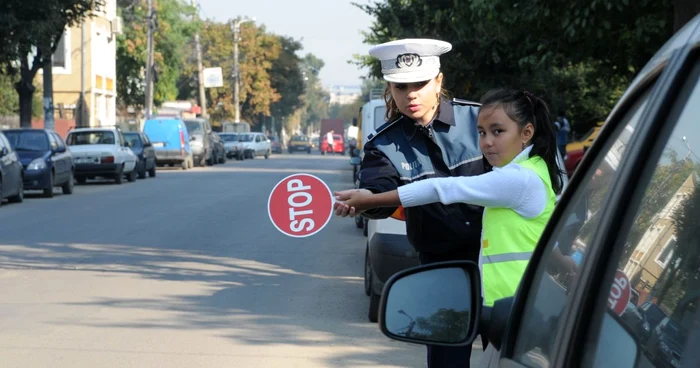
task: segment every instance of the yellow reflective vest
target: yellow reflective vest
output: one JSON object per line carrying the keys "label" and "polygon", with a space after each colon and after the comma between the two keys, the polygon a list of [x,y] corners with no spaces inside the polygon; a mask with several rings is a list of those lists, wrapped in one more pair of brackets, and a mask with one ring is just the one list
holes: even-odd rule
{"label": "yellow reflective vest", "polygon": [[533,251],[555,207],[556,199],[546,162],[539,156],[534,156],[515,164],[534,171],[548,187],[548,197],[546,209],[536,218],[528,219],[523,217],[510,208],[485,208],[483,218],[482,247],[481,257],[484,298],[484,305],[492,307],[496,300],[514,295],[519,285]]}

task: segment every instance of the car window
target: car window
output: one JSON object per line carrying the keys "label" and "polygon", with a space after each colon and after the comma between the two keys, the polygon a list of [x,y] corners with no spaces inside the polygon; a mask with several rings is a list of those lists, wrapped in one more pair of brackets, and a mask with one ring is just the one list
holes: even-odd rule
{"label": "car window", "polygon": [[72,132],[68,135],[67,140],[67,144],[72,146],[75,145],[81,145],[104,144],[115,144],[115,140],[114,133],[110,131],[82,131],[80,132]]}
{"label": "car window", "polygon": [[5,137],[9,142],[10,146],[16,151],[29,151],[44,152],[49,150],[50,144],[46,132],[39,130],[17,130],[15,131],[11,131],[5,132]]}
{"label": "car window", "polygon": [[[640,354],[636,366],[677,367],[700,367],[700,356],[692,350],[697,350],[697,341],[690,342],[690,335],[700,336],[700,318],[698,307],[700,303],[700,190],[700,133],[698,117],[700,112],[700,63],[688,79],[689,84],[678,99],[666,123],[675,125],[665,144],[660,159],[656,162],[647,162],[655,169],[650,180],[639,184],[645,186],[641,195],[630,202],[631,208],[636,208],[633,225],[628,233],[622,235],[618,246],[623,247],[620,258],[611,261],[617,265],[617,275],[610,283],[610,288],[616,283],[626,287],[619,287],[618,297],[608,303],[612,311],[628,329],[636,341]],[[594,367],[589,360],[599,348],[602,338],[597,332],[589,341],[584,358],[585,366]],[[636,291],[642,304],[635,309],[636,305],[627,306],[632,291]]]}
{"label": "car window", "polygon": [[203,134],[202,124],[199,123],[201,122],[193,121],[185,121],[186,126],[189,134]]}
{"label": "car window", "polygon": [[53,135],[57,143],[60,148],[65,148],[65,144],[62,138],[58,135],[54,133],[53,134]]}
{"label": "car window", "polygon": [[647,90],[630,109],[607,141],[605,146],[588,172],[584,175],[585,179],[577,189],[577,193],[566,207],[538,265],[534,279],[527,293],[527,301],[515,344],[513,359],[529,367],[546,367],[550,365],[551,351],[558,329],[562,327],[560,323],[561,314],[570,301],[569,292],[576,283],[575,271],[582,263],[586,248],[586,243],[590,241],[598,226],[602,206],[611,186],[609,185],[615,178],[619,162],[632,135],[624,133],[634,131],[649,100],[650,90]]}
{"label": "car window", "polygon": [[50,145],[53,150],[54,148],[54,150],[58,148],[58,143],[55,138],[55,136],[51,133],[47,134],[45,134],[47,137]]}
{"label": "car window", "polygon": [[123,135],[125,139],[125,141],[129,143],[130,147],[134,148],[138,148],[142,147],[142,142],[140,138],[140,135],[136,133],[128,133]]}

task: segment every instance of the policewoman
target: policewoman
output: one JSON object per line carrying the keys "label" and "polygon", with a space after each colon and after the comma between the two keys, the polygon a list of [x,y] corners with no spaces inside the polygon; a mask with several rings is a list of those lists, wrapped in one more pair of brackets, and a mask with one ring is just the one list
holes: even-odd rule
{"label": "policewoman", "polygon": [[[480,150],[478,140],[477,119],[479,104],[455,99],[450,101],[442,87],[443,75],[440,70],[440,56],[452,49],[451,43],[428,39],[404,39],[377,45],[370,50],[370,55],[380,60],[383,77],[388,83],[385,95],[387,110],[386,123],[367,136],[359,178],[359,189],[350,190],[377,193],[392,191],[403,185],[433,177],[470,176],[483,174],[489,167]],[[478,263],[483,207],[466,204],[450,204],[433,203],[405,209],[407,238],[418,253],[421,264],[425,264],[452,260],[469,260]],[[454,367],[469,367],[471,347],[450,347],[428,346],[427,360],[429,368]],[[362,215],[370,219],[383,219],[389,217],[397,208],[385,207],[366,210]],[[335,204],[335,211],[338,216],[355,216],[354,209]]]}

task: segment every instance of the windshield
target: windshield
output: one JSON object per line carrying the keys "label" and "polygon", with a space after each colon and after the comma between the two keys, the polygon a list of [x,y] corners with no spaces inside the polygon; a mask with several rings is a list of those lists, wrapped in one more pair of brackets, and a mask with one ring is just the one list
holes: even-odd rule
{"label": "windshield", "polygon": [[138,133],[123,133],[125,140],[129,143],[130,147],[134,148],[138,148],[142,147],[142,144],[140,136]]}
{"label": "windshield", "polygon": [[309,139],[303,136],[296,136],[292,138],[292,142],[293,141],[303,142],[308,140]]}
{"label": "windshield", "polygon": [[232,134],[224,134],[219,136],[226,142],[237,142],[238,140],[238,135]]}
{"label": "windshield", "polygon": [[191,134],[201,134],[203,133],[202,124],[196,121],[187,121],[185,122],[188,132]]}
{"label": "windshield", "polygon": [[240,137],[240,141],[245,142],[252,142],[254,138],[254,135],[250,134],[243,134],[238,137]]}
{"label": "windshield", "polygon": [[687,331],[673,320],[669,320],[664,330],[665,333],[674,340],[681,342],[685,340],[687,335]]}
{"label": "windshield", "polygon": [[115,138],[113,132],[109,131],[85,131],[81,132],[71,132],[68,136],[66,140],[67,144],[73,146],[81,145],[104,144],[115,144]]}
{"label": "windshield", "polygon": [[41,151],[41,152],[50,150],[47,136],[45,132],[41,131],[10,131],[4,133],[13,149],[17,151]]}

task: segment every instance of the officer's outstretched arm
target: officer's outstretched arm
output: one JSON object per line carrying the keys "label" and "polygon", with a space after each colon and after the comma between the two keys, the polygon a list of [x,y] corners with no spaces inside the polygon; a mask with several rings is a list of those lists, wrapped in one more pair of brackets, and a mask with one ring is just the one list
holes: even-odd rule
{"label": "officer's outstretched arm", "polygon": [[[373,142],[369,141],[364,145],[364,156],[359,174],[359,188],[369,190],[374,193],[381,193],[397,189],[400,183],[399,174],[389,159],[377,149]],[[383,208],[377,208],[365,211],[362,215],[370,219],[383,219],[391,216],[395,212],[396,208],[385,207]]]}

